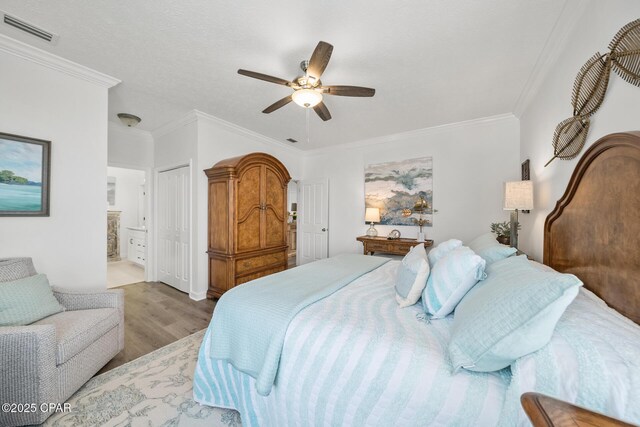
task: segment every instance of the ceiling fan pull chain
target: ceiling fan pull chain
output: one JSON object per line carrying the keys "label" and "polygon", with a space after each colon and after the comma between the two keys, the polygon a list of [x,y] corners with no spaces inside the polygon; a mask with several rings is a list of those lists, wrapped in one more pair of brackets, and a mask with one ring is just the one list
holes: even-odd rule
{"label": "ceiling fan pull chain", "polygon": [[309,108],[306,108],[306,126],[307,140],[308,145],[310,141],[310,117]]}

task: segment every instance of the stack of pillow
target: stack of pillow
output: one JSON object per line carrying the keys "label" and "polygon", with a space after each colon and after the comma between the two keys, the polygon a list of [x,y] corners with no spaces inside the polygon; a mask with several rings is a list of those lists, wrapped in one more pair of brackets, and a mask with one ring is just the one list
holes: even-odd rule
{"label": "stack of pillow", "polygon": [[442,319],[455,311],[449,346],[449,356],[454,370],[465,369],[480,372],[489,372],[507,367],[517,359],[543,347],[550,339],[556,324],[566,308],[576,296],[582,282],[574,276],[541,268],[523,256],[514,256],[517,249],[498,243],[490,232],[463,246],[460,240],[452,239],[438,245],[427,254],[422,244],[415,246],[403,260],[398,269],[396,281],[396,298],[401,308],[416,304],[422,298],[422,308],[430,319]]}

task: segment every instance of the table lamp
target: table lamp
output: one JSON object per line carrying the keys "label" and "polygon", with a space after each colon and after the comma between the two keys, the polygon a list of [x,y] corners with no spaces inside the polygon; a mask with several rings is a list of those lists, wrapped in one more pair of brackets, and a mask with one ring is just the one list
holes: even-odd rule
{"label": "table lamp", "polygon": [[511,246],[517,248],[518,244],[518,210],[529,210],[533,209],[533,185],[532,181],[515,181],[513,182],[506,182],[504,190],[504,210],[511,210],[510,223],[510,242]]}
{"label": "table lamp", "polygon": [[370,237],[374,237],[378,235],[378,233],[374,226],[374,222],[380,222],[380,213],[379,208],[366,208],[365,215],[365,222],[370,222],[370,227],[365,234]]}

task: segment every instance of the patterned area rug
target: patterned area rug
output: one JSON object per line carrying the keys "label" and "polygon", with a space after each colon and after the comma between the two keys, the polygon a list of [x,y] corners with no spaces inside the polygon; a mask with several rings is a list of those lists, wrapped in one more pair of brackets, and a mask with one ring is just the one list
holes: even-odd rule
{"label": "patterned area rug", "polygon": [[203,330],[98,376],[93,378],[68,400],[71,406],[71,412],[54,414],[43,424],[49,426],[189,426],[227,427],[242,427],[239,413],[233,410],[201,406],[193,400],[192,383],[199,347],[205,331]]}

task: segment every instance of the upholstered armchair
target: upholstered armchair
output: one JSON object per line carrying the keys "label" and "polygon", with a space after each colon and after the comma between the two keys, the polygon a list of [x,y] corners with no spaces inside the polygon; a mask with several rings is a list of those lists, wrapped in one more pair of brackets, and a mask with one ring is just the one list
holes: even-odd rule
{"label": "upholstered armchair", "polygon": [[[124,348],[124,296],[122,290],[111,290],[96,292],[70,291],[53,287],[54,296],[65,310],[25,326],[0,326],[0,403],[36,404],[38,410],[27,413],[14,413],[0,412],[0,426],[41,424],[51,413],[40,410],[43,403],[63,403],[110,360]],[[0,282],[9,282],[37,274],[30,258],[0,260]]]}

